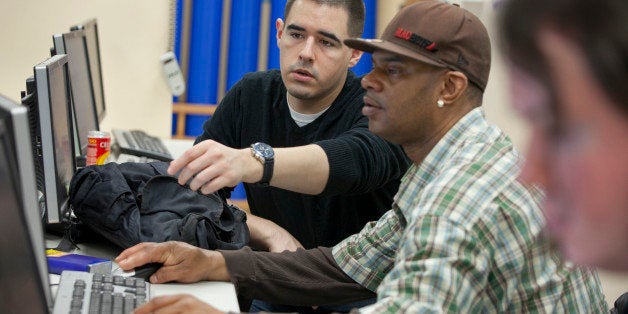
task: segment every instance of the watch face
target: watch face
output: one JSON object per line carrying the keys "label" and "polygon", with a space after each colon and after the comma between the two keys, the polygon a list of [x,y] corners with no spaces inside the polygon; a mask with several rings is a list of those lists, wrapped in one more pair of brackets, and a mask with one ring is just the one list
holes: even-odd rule
{"label": "watch face", "polygon": [[271,146],[267,144],[259,142],[254,144],[253,143],[253,148],[259,155],[260,156],[265,159],[269,159],[274,158],[274,152]]}

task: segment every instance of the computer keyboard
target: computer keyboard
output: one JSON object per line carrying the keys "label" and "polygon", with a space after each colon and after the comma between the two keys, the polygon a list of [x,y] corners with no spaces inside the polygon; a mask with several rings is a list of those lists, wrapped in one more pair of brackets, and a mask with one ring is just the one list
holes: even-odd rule
{"label": "computer keyboard", "polygon": [[59,285],[55,299],[53,314],[82,313],[131,313],[134,309],[147,302],[150,298],[150,284],[141,278],[131,277],[126,277],[118,275],[105,275],[85,272],[73,271],[63,271],[61,275]]}
{"label": "computer keyboard", "polygon": [[139,156],[143,156],[152,159],[163,161],[172,161],[173,159],[170,153],[160,138],[148,134],[141,130],[126,130],[114,129],[112,131],[115,141],[113,146],[112,144],[112,151],[117,154],[125,154]]}

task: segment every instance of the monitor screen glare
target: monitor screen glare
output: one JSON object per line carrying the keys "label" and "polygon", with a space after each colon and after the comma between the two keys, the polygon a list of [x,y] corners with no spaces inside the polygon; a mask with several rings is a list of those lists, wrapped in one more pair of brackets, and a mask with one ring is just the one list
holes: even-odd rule
{"label": "monitor screen glare", "polygon": [[89,131],[95,130],[99,130],[97,110],[91,82],[90,71],[88,61],[86,41],[83,30],[78,30],[54,35],[53,40],[56,54],[67,54],[71,80],[71,85],[75,132],[76,134],[77,150],[76,152],[78,156],[85,156],[87,148],[87,135]]}
{"label": "monitor screen glare", "polygon": [[80,24],[71,27],[71,31],[78,30],[83,30],[85,35],[87,48],[90,73],[95,99],[96,106],[99,122],[103,121],[105,114],[105,106],[104,91],[102,77],[101,59],[100,56],[98,30],[96,19],[91,19]]}

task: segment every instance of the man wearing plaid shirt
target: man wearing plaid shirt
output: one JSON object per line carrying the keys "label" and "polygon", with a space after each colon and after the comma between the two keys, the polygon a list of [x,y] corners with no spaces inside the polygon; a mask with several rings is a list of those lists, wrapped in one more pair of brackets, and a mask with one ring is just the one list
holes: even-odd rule
{"label": "man wearing plaid shirt", "polygon": [[[423,1],[402,9],[387,27],[380,40],[350,39],[343,42],[350,47],[372,53],[373,70],[361,80],[366,91],[363,112],[369,119],[369,130],[394,143],[401,144],[413,163],[403,178],[391,209],[378,221],[367,224],[360,233],[351,236],[334,247],[278,253],[255,252],[247,248],[235,251],[206,251],[181,243],[145,243],[126,250],[116,260],[124,270],[152,261],[163,263],[164,267],[156,272],[151,282],[214,280],[232,281],[241,295],[274,303],[301,306],[320,305],[313,308],[283,308],[282,311],[326,311],[325,305],[341,304],[378,295],[376,304],[352,311],[366,313],[547,313],[604,313],[608,311],[595,270],[576,267],[562,260],[543,234],[544,219],[540,207],[542,191],[521,182],[518,177],[522,160],[508,137],[485,120],[481,105],[490,69],[490,44],[487,32],[476,16],[456,6],[437,1]],[[210,311],[211,307],[190,296],[157,298],[135,313],[142,313],[164,308],[185,311],[195,308]]]}

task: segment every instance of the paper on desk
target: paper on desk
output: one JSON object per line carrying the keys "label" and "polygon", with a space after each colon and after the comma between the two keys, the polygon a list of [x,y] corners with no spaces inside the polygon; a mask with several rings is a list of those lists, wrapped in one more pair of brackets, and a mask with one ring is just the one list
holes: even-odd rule
{"label": "paper on desk", "polygon": [[226,312],[238,312],[240,311],[236,294],[233,284],[229,282],[209,282],[205,281],[196,283],[188,284],[169,283],[163,284],[151,284],[151,298],[157,296],[181,294],[190,294],[220,310]]}

